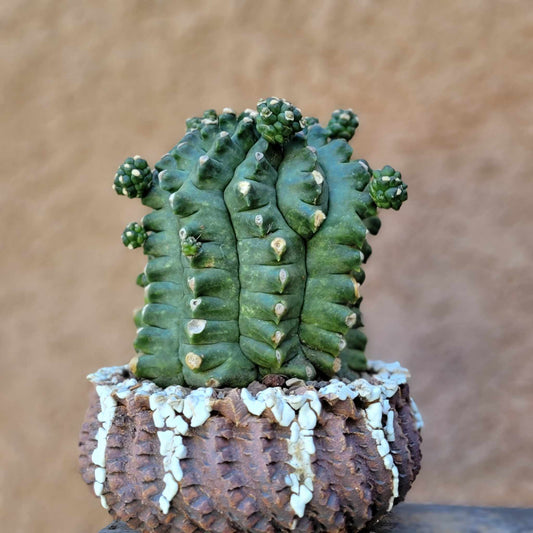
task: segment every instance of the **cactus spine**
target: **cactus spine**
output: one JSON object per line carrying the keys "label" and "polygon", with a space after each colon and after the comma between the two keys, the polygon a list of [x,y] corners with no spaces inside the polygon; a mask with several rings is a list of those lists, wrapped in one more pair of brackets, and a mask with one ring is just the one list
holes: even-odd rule
{"label": "cactus spine", "polygon": [[131,223],[123,234],[123,243],[131,248],[142,245],[148,261],[144,274],[138,277],[138,284],[145,287],[145,306],[136,314],[137,336],[134,344],[137,354],[130,365],[136,376],[150,378],[160,385],[183,384],[194,386],[245,386],[255,379],[271,373],[308,379],[336,374],[348,377],[365,367],[366,338],[362,330],[359,287],[365,278],[361,266],[371,253],[366,234],[377,234],[380,224],[376,207],[398,209],[408,195],[400,174],[390,167],[374,172],[364,160],[349,161],[353,151],[347,144],[359,122],[353,111],[336,110],[326,129],[313,118],[304,123],[300,110],[281,98],[269,98],[258,103],[258,112],[247,110],[239,116],[226,108],[219,117],[212,109],[187,121],[187,135],[150,170],[144,159],[128,158],[116,174],[114,187],[117,193],[138,198],[154,210],[143,218],[142,225]]}

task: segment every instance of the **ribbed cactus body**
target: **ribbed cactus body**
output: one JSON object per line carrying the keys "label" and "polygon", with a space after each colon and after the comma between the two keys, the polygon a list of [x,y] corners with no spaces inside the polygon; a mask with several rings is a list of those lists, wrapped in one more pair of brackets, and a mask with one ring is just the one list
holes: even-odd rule
{"label": "ribbed cactus body", "polygon": [[[305,276],[305,246],[301,237],[289,227],[277,205],[276,186],[278,175],[276,167],[280,152],[275,146],[270,148],[267,141],[261,138],[249,152],[244,162],[240,165],[225,192],[225,201],[230,213],[238,244],[239,272],[241,287],[239,307],[240,344],[246,356],[258,366],[260,374],[289,372],[287,365],[294,359],[302,360],[302,351],[298,335],[300,313],[303,302]],[[298,365],[298,375],[307,379],[315,375],[312,365]]]}
{"label": "ribbed cactus body", "polygon": [[182,366],[178,358],[179,338],[179,322],[180,314],[179,303],[183,293],[183,270],[180,258],[180,246],[177,225],[169,203],[169,194],[161,188],[159,174],[156,169],[150,191],[143,199],[143,203],[154,210],[143,218],[142,224],[149,234],[144,244],[144,252],[149,257],[145,270],[145,305],[135,319],[139,330],[133,346],[140,355],[136,363],[136,371],[145,377],[152,379],[162,386],[183,383]]}
{"label": "ribbed cactus body", "polygon": [[[361,190],[370,180],[369,170],[357,161],[350,161],[352,150],[345,140],[338,139],[323,143],[328,134],[326,129],[313,134],[319,140],[322,133],[322,142],[317,142],[317,154],[329,187],[330,204],[327,217],[320,231],[309,240],[307,250],[307,271],[308,275],[300,336],[304,344],[307,356],[324,373],[332,375],[340,369],[339,355],[347,346],[345,335],[348,330],[358,325],[358,310],[354,307],[359,299],[359,284],[355,276],[360,269],[364,258],[361,250],[365,241],[367,230],[358,213],[358,208],[363,201]],[[311,129],[322,129],[318,124]]]}
{"label": "ribbed cactus body", "polygon": [[[143,203],[154,210],[143,218],[143,226],[127,236],[127,243],[140,244],[147,234],[143,247],[149,261],[139,284],[145,286],[145,307],[136,316],[138,331],[135,347],[138,353],[131,367],[138,376],[152,379],[161,385],[184,382],[191,386],[245,386],[258,376],[275,373],[307,379],[336,374],[350,376],[351,372],[365,367],[364,349],[367,342],[362,330],[359,287],[365,278],[361,265],[372,252],[365,237],[380,230],[375,195],[383,196],[383,184],[390,175],[400,193],[389,204],[395,208],[406,198],[405,186],[391,168],[373,174],[365,160],[350,161],[352,150],[347,143],[356,126],[353,112],[349,128],[323,128],[313,120],[302,130],[300,111],[281,99],[268,99],[259,103],[260,113],[248,110],[238,116],[228,108],[219,116],[212,110],[187,121],[187,135],[156,164]],[[373,187],[372,179],[381,180]]]}

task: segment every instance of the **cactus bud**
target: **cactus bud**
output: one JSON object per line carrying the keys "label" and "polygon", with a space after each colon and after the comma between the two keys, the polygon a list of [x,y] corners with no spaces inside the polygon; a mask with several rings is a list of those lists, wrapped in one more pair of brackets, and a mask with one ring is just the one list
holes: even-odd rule
{"label": "cactus bud", "polygon": [[117,171],[115,175],[113,187],[117,194],[127,196],[130,198],[141,198],[146,195],[152,183],[152,171],[145,160],[138,156],[127,158]]}
{"label": "cactus bud", "polygon": [[396,171],[391,167],[387,165],[381,170],[373,170],[373,178],[370,184],[369,192],[376,205],[381,208],[391,208],[395,210],[399,209],[404,201],[407,200],[407,185],[402,180],[400,172]]}
{"label": "cactus bud", "polygon": [[350,109],[346,110],[339,109],[333,112],[327,128],[329,137],[333,139],[338,138],[344,139],[348,141],[352,138],[359,123],[357,115]]}
{"label": "cactus bud", "polygon": [[285,100],[273,97],[264,100],[260,100],[257,106],[258,114],[256,120],[258,131],[265,140],[272,144],[283,144],[289,141],[295,134],[303,129],[302,115],[300,110]]}
{"label": "cactus bud", "polygon": [[130,249],[134,249],[142,246],[147,238],[147,234],[143,227],[137,222],[133,222],[128,224],[122,234],[122,241],[125,246]]}

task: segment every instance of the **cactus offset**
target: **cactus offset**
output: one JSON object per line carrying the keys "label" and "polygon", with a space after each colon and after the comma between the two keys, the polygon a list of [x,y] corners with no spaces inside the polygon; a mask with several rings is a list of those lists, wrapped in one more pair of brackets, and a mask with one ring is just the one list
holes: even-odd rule
{"label": "cactus offset", "polygon": [[366,338],[362,330],[359,285],[365,280],[362,265],[372,252],[366,237],[379,231],[378,207],[398,209],[408,195],[400,174],[389,166],[374,172],[363,159],[349,161],[353,151],[348,144],[359,122],[353,111],[336,110],[325,129],[313,118],[303,119],[300,110],[279,97],[259,101],[257,111],[247,110],[238,116],[228,108],[219,116],[212,110],[188,120],[186,136],[151,169],[141,157],[128,158],[116,174],[114,186],[116,193],[139,198],[152,210],[140,224],[130,224],[123,235],[123,243],[131,248],[142,245],[149,262],[136,282],[145,289],[145,306],[134,315],[138,331],[134,345],[137,353],[130,366],[136,375],[154,380],[158,385],[185,384],[192,386],[245,386],[258,377],[273,373],[305,379],[337,375],[352,378],[367,365],[364,354]]}

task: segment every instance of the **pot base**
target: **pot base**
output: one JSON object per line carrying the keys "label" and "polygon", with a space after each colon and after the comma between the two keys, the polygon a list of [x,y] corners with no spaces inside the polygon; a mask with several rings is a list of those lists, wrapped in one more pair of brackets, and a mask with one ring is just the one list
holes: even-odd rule
{"label": "pot base", "polygon": [[112,515],[139,531],[172,533],[253,531],[260,532],[291,531],[357,531],[381,517],[405,497],[420,468],[421,418],[409,395],[408,372],[398,365],[370,361],[368,372],[361,373],[361,378],[349,383],[335,379],[319,383],[305,383],[295,379],[290,387],[266,387],[256,382],[245,389],[188,389],[177,385],[161,389],[150,382],[134,379],[124,366],[102,369],[88,377],[96,386],[80,437],[80,464],[82,476]]}

